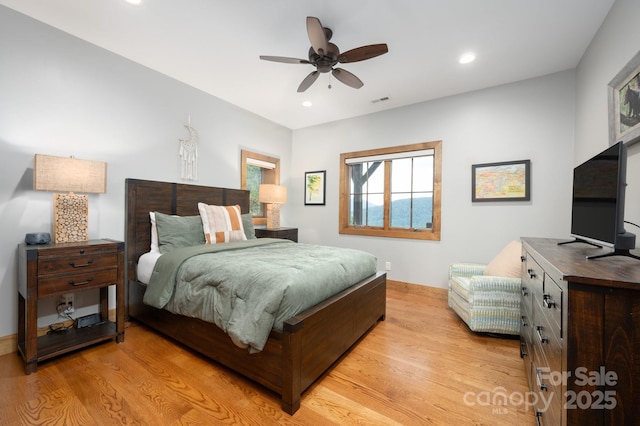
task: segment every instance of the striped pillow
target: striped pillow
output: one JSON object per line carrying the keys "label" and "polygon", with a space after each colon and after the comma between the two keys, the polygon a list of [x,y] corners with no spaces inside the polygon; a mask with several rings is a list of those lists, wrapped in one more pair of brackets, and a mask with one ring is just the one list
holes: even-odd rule
{"label": "striped pillow", "polygon": [[202,203],[198,203],[198,208],[202,221],[206,244],[214,244],[235,241],[246,240],[241,217],[241,210],[238,205],[230,206],[221,206],[209,205]]}

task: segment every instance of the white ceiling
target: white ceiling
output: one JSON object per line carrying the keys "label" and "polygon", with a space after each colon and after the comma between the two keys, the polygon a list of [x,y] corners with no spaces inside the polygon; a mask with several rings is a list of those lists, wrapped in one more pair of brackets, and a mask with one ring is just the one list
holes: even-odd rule
{"label": "white ceiling", "polygon": [[[123,0],[0,0],[1,4],[174,78],[291,129],[301,128],[575,68],[615,0],[216,0],[142,0],[142,6],[131,6]],[[259,60],[259,55],[285,56],[306,59],[310,45],[306,31],[306,16],[315,16],[334,33],[332,40],[343,51],[368,44],[388,43],[389,53],[369,60],[340,66],[359,77],[365,83],[361,89],[351,89],[324,73],[306,93],[296,93],[299,82],[314,69],[311,65],[279,63]],[[456,61],[465,51],[475,51],[478,60],[464,67]],[[301,106],[303,100],[313,101],[311,109]],[[371,102],[389,96],[389,101]]]}

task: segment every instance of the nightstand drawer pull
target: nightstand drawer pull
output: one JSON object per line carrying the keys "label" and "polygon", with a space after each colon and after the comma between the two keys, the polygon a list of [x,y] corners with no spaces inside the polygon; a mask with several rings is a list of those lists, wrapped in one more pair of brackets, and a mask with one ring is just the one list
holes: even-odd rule
{"label": "nightstand drawer pull", "polygon": [[92,282],[93,280],[92,276],[91,278],[88,279],[88,280],[80,282],[76,282],[72,280],[69,281],[69,284],[73,286],[81,286],[86,285]]}
{"label": "nightstand drawer pull", "polygon": [[88,262],[83,264],[77,264],[74,262],[69,262],[69,265],[73,267],[74,268],[78,268],[91,266],[93,264],[93,260],[88,260]]}

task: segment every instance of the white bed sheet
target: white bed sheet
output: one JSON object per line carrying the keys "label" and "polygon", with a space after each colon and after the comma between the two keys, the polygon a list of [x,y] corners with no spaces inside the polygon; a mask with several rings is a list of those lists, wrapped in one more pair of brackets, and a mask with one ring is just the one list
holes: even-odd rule
{"label": "white bed sheet", "polygon": [[152,251],[153,252],[148,252],[140,256],[137,266],[137,280],[145,284],[149,284],[150,279],[156,263],[158,259],[162,254],[160,252]]}

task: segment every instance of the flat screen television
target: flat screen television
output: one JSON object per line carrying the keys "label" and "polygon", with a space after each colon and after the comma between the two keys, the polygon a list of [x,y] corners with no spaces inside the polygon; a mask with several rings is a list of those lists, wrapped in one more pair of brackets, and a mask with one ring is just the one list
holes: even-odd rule
{"label": "flat screen television", "polygon": [[639,258],[628,251],[635,248],[635,235],[626,231],[624,225],[627,155],[626,147],[623,142],[619,142],[574,168],[573,183],[571,228],[571,236],[577,240],[595,245],[613,248],[612,252],[587,257],[590,259],[608,256],[621,255]]}

